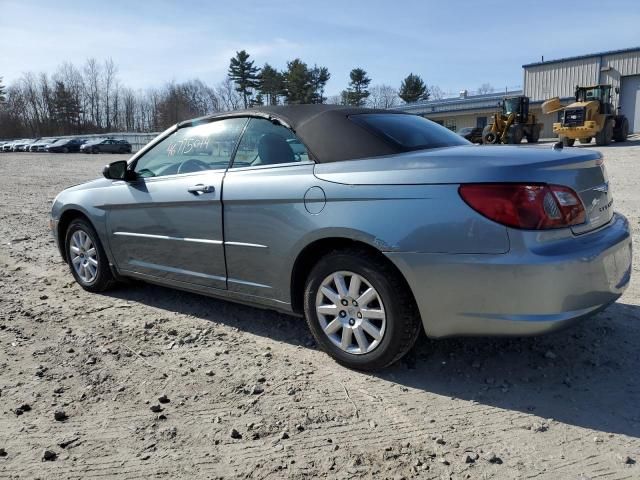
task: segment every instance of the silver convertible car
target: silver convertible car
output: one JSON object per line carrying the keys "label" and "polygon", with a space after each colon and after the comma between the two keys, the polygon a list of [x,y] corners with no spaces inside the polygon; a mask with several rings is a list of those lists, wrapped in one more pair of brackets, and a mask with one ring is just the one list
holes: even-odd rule
{"label": "silver convertible car", "polygon": [[127,161],[116,161],[104,168],[104,178],[63,190],[54,201],[50,224],[61,253],[77,282],[87,291],[98,292],[127,277],[304,316],[318,344],[341,364],[358,369],[379,369],[399,359],[414,343],[422,326],[429,338],[463,335],[529,335],[549,332],[600,311],[620,297],[631,277],[631,239],[627,219],[614,211],[611,190],[600,153],[585,149],[564,150],[547,147],[474,146],[456,134],[424,118],[403,113],[318,105],[250,109],[186,121],[170,128]]}

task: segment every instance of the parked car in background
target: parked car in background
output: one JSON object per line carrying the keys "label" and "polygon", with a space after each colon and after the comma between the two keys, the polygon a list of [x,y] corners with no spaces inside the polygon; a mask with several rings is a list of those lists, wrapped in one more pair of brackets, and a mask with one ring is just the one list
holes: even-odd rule
{"label": "parked car in background", "polygon": [[[397,361],[412,347],[422,327],[429,337],[478,335],[521,336],[551,332],[599,312],[618,299],[629,284],[632,267],[631,235],[628,219],[614,211],[612,193],[601,154],[594,150],[504,146],[473,147],[466,139],[422,117],[399,112],[320,105],[261,107],[182,122],[164,132],[130,159],[110,163],[103,171],[103,178],[65,189],[53,201],[49,226],[74,279],[87,291],[99,292],[128,277],[304,316],[319,346],[339,362],[356,369],[375,370]],[[193,155],[194,148],[211,153]]]}
{"label": "parked car in background", "polygon": [[68,138],[64,139],[60,139],[50,144],[46,148],[46,152],[57,153],[64,153],[79,152],[81,147],[86,141],[85,139],[75,138]]}
{"label": "parked car in background", "polygon": [[20,140],[13,140],[6,142],[2,147],[2,151],[5,152],[9,152],[13,151],[13,147],[15,143],[19,141]]}
{"label": "parked car in background", "polygon": [[28,146],[28,151],[31,152],[44,152],[47,146],[57,140],[56,138],[42,138]]}
{"label": "parked car in background", "polygon": [[29,150],[27,150],[30,146],[30,145],[37,141],[37,139],[24,139],[14,143],[12,149],[13,152],[24,152]]}
{"label": "parked car in background", "polygon": [[125,140],[105,139],[97,139],[88,141],[80,147],[80,151],[86,153],[132,153],[132,147],[130,143]]}
{"label": "parked car in background", "polygon": [[458,133],[459,135],[473,143],[483,144],[482,138],[483,128],[479,127],[466,127],[461,129]]}

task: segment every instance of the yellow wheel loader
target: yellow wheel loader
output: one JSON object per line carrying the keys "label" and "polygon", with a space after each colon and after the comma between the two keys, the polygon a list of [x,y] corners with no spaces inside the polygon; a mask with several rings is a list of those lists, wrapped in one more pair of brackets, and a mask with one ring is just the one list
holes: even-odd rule
{"label": "yellow wheel loader", "polygon": [[[560,121],[553,124],[553,131],[566,146],[573,146],[577,138],[583,144],[589,144],[595,136],[597,146],[607,145],[613,140],[620,142],[626,141],[629,130],[628,119],[623,115],[617,114],[611,101],[611,85],[602,84],[584,87],[576,86],[575,95],[575,102],[565,106],[561,105],[559,97],[552,98],[542,103],[542,111],[546,114],[561,112]],[[619,94],[618,87],[614,93]]]}
{"label": "yellow wheel loader", "polygon": [[534,143],[538,142],[542,127],[542,123],[537,123],[535,115],[529,113],[529,98],[525,96],[516,96],[512,97],[507,97],[499,104],[501,111],[494,113],[492,122],[483,129],[482,139],[484,144],[494,144],[498,143],[511,144],[519,144],[525,137],[528,143]]}

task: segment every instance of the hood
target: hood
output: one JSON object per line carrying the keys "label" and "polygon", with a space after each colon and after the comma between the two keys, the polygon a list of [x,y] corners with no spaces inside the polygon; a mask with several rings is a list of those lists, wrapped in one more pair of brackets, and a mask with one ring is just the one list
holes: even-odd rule
{"label": "hood", "polygon": [[570,149],[556,150],[547,145],[543,146],[466,146],[461,146],[411,152],[396,155],[357,160],[317,164],[314,171],[318,178],[335,183],[359,185],[382,185],[489,182],[516,182],[520,181],[559,182],[559,171],[567,172],[575,164],[592,166],[602,157],[598,152],[585,149]]}
{"label": "hood", "polygon": [[108,187],[112,185],[114,181],[104,178],[99,178],[94,180],[73,186],[67,188],[62,192],[67,192],[96,189]]}
{"label": "hood", "polygon": [[573,102],[570,104],[564,107],[565,110],[570,109],[583,108],[587,107],[588,108],[595,107],[596,109],[599,105],[599,101],[582,101],[580,102]]}

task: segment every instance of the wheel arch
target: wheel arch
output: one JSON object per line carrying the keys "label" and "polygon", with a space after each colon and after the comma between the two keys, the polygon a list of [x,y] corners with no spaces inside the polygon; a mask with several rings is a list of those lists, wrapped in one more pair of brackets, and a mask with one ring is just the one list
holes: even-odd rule
{"label": "wheel arch", "polygon": [[67,229],[73,220],[80,218],[86,221],[95,228],[95,226],[86,213],[79,209],[73,208],[69,208],[62,213],[58,222],[56,234],[56,238],[61,256],[66,263],[68,260],[68,253],[66,249],[66,245],[65,238]]}
{"label": "wheel arch", "polygon": [[304,292],[307,276],[316,263],[325,255],[333,251],[340,250],[344,250],[356,248],[367,252],[386,264],[395,271],[400,279],[405,283],[415,303],[415,297],[411,288],[405,277],[395,264],[390,260],[377,248],[368,243],[362,241],[344,237],[326,237],[311,242],[300,251],[295,260],[293,265],[290,282],[291,302],[292,310],[297,313],[303,313],[304,296]]}

